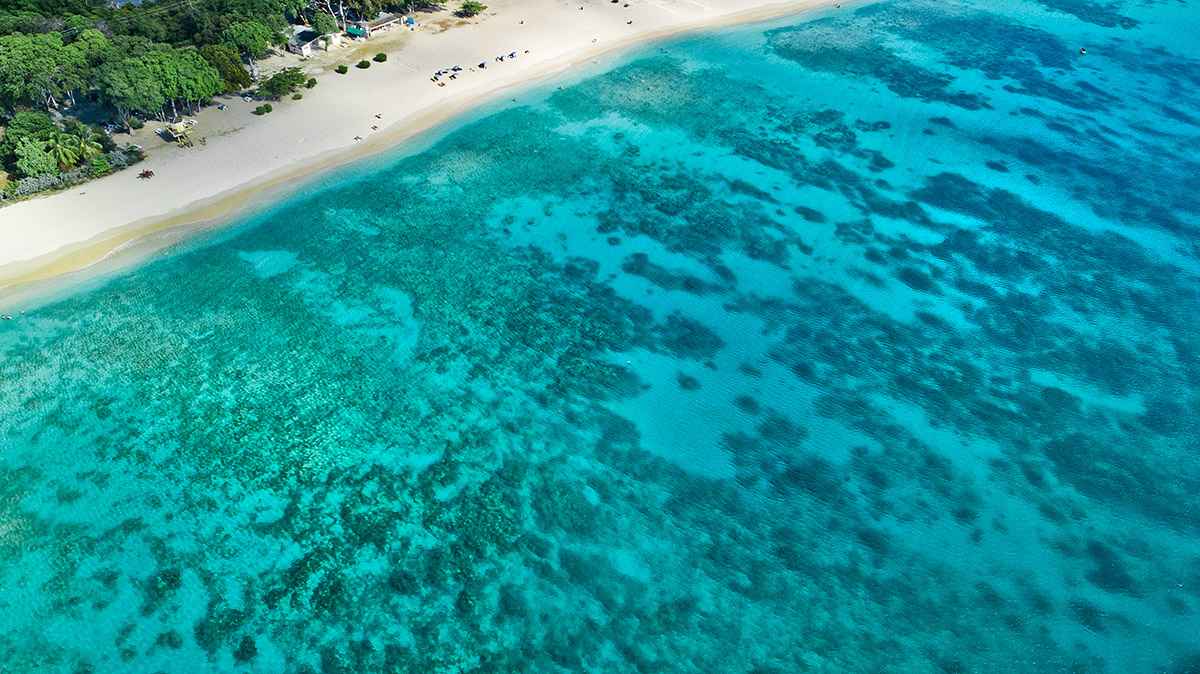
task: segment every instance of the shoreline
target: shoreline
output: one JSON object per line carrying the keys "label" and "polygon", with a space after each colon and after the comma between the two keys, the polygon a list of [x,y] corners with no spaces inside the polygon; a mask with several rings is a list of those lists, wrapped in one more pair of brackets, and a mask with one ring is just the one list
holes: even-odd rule
{"label": "shoreline", "polygon": [[[470,21],[455,19],[447,10],[423,17],[421,33],[401,30],[301,61],[291,54],[266,62],[273,67],[298,66],[321,78],[314,90],[301,90],[305,100],[280,102],[272,114],[260,118],[249,113],[257,105],[229,95],[218,99],[229,107],[221,113],[214,104],[196,115],[198,134],[216,134],[202,147],[185,150],[157,139],[152,121],[131,142],[144,141],[148,156],[137,168],[148,168],[164,175],[143,181],[130,169],[50,195],[35,198],[0,209],[0,295],[8,297],[108,261],[163,232],[218,227],[287,189],[301,189],[324,173],[380,155],[413,140],[452,119],[500,99],[503,92],[526,87],[604,55],[650,41],[723,26],[758,22],[833,7],[835,0],[791,0],[763,5],[759,0],[734,0],[717,6],[713,0],[689,2],[686,15],[669,4],[646,3],[630,7],[583,2],[590,12],[553,0],[514,0],[516,5],[503,4]],[[531,54],[519,54],[515,68],[493,62],[493,70],[461,73],[465,81],[438,87],[428,80],[436,68],[475,61],[460,50],[480,50],[523,40]],[[389,60],[342,76],[333,72],[334,64],[359,60],[381,50]],[[359,116],[381,124],[352,126],[345,120]],[[505,36],[515,23],[529,38]],[[613,21],[631,20],[640,27]]]}

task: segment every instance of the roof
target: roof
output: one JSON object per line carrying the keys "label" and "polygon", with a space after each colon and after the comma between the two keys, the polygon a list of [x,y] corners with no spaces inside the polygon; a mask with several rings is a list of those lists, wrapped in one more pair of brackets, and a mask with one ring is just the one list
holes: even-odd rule
{"label": "roof", "polygon": [[400,17],[393,15],[386,15],[369,22],[368,26],[372,29],[380,28],[398,21]]}
{"label": "roof", "polygon": [[295,32],[289,40],[290,43],[297,46],[306,44],[318,39],[321,37],[320,33],[309,29],[303,29]]}
{"label": "roof", "polygon": [[353,35],[358,35],[360,36],[365,35],[365,31],[359,28],[352,26],[348,27],[345,31]]}

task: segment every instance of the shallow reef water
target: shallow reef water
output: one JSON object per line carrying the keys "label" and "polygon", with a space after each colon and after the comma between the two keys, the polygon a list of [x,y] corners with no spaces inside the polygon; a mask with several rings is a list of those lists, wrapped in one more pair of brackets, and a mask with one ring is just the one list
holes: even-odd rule
{"label": "shallow reef water", "polygon": [[367,170],[338,174],[228,229],[0,325],[0,672],[748,672],[1044,672],[1180,674],[1200,671],[1200,245],[1200,60],[1180,50],[1193,3],[1065,0],[894,0],[648,45],[580,81],[459,123],[426,148],[402,151]]}

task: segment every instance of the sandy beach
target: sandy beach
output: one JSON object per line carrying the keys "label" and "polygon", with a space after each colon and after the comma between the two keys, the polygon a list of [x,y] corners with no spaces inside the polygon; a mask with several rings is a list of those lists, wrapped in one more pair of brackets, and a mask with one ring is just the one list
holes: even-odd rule
{"label": "sandy beach", "polygon": [[[416,16],[423,25],[415,31],[398,28],[364,42],[350,42],[302,61],[291,53],[263,61],[263,73],[297,65],[320,81],[298,101],[284,99],[266,117],[252,114],[256,104],[231,96],[220,98],[226,109],[209,106],[194,116],[197,136],[207,141],[185,150],[158,137],[153,122],[132,136],[117,135],[118,143],[132,142],[145,147],[149,157],[137,167],[54,194],[0,208],[0,290],[90,266],[135,239],[166,228],[211,221],[233,213],[264,190],[289,184],[305,175],[380,152],[476,104],[494,98],[503,89],[597,59],[602,53],[633,43],[701,28],[772,18],[832,4],[826,0],[791,0],[777,3],[751,0],[634,0],[627,4],[596,0],[497,0],[480,16],[467,21],[453,16],[454,2],[441,12]],[[429,80],[437,69],[461,64],[465,71],[442,88]],[[390,58],[361,71],[352,65],[381,51]],[[136,176],[141,169],[152,169],[156,177],[143,181]],[[345,76],[333,72],[338,63],[352,66]],[[517,57],[496,63],[495,57],[516,51]],[[482,61],[488,68],[470,71]]]}

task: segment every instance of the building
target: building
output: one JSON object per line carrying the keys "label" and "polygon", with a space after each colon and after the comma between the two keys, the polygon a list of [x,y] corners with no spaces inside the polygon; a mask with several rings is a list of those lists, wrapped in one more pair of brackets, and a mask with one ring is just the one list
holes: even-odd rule
{"label": "building", "polygon": [[401,16],[381,14],[379,17],[371,21],[358,21],[347,27],[345,32],[354,37],[359,37],[368,39],[378,32],[385,31],[401,25]]}
{"label": "building", "polygon": [[302,57],[306,57],[311,56],[313,50],[326,49],[321,40],[322,36],[317,32],[302,26],[296,26],[292,36],[288,39],[287,50]]}

